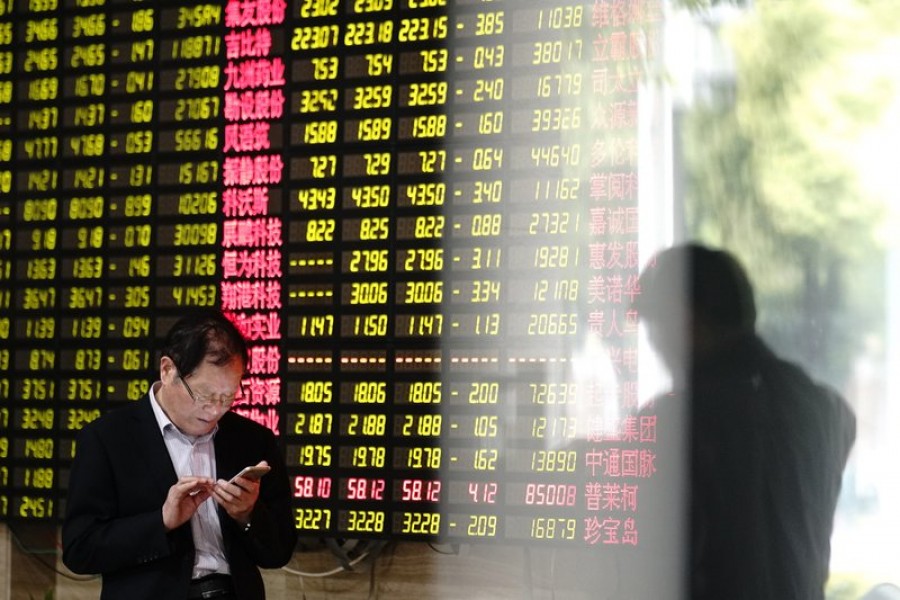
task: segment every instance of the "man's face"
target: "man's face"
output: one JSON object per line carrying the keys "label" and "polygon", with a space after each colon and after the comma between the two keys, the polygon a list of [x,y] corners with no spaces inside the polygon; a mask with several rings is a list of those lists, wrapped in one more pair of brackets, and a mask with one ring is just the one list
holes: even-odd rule
{"label": "man's face", "polygon": [[236,358],[223,366],[217,366],[204,361],[191,373],[183,378],[169,357],[164,357],[161,362],[161,378],[165,391],[160,402],[171,421],[185,434],[195,436],[204,435],[212,431],[221,417],[229,408],[236,395],[240,394],[242,377],[244,369],[240,359]]}

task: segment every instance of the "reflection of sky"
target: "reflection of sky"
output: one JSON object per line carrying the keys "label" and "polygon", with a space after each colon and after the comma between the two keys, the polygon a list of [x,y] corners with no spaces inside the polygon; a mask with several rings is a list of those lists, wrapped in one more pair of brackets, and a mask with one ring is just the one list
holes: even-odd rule
{"label": "reflection of sky", "polygon": [[858,419],[857,439],[844,480],[844,496],[836,515],[833,539],[831,571],[834,580],[855,574],[871,585],[878,581],[900,582],[900,478],[897,474],[896,458],[900,453],[900,400],[900,375],[895,367],[900,363],[900,248],[893,248],[886,267],[888,302],[885,353],[859,358],[863,377],[876,385],[861,385],[856,399],[852,395],[848,398],[854,405]]}
{"label": "reflection of sky", "polygon": [[[853,398],[854,385],[848,391],[848,399],[857,411],[858,421],[857,439],[845,477],[843,498],[836,514],[831,567],[833,580],[838,581],[849,574],[855,574],[870,584],[879,581],[900,582],[900,478],[897,474],[896,458],[900,453],[900,351],[900,198],[896,185],[896,153],[889,151],[900,137],[900,95],[898,95],[879,124],[861,137],[856,144],[857,167],[864,190],[884,201],[886,213],[882,237],[889,251],[885,273],[886,305],[887,309],[885,332],[877,337],[882,348],[874,355],[857,357],[864,379],[877,384],[859,389],[859,397]],[[882,60],[872,56],[867,65],[883,74],[894,73],[895,93],[900,89],[900,74],[894,62],[900,41],[898,37],[883,45]]]}
{"label": "reflection of sky", "polygon": [[[855,161],[862,187],[870,195],[881,199],[887,209],[881,239],[888,248],[889,262],[885,269],[888,314],[885,330],[878,333],[884,352],[876,357],[856,357],[865,362],[871,378],[880,381],[879,389],[870,388],[854,397],[852,386],[843,391],[859,416],[857,439],[845,476],[843,495],[836,515],[832,551],[832,583],[838,585],[849,576],[871,584],[877,581],[900,583],[900,479],[896,460],[900,453],[900,273],[900,192],[897,188],[897,165],[896,142],[900,137],[900,71],[895,60],[900,50],[898,28],[887,26],[882,29],[894,36],[845,59],[853,62],[853,70],[861,80],[892,78],[894,100],[881,121],[857,138],[849,137],[845,142],[853,147],[844,154]],[[742,16],[742,11],[728,10],[705,11],[700,16],[681,11],[674,12],[667,28],[666,62],[671,76],[673,104],[688,107],[701,100],[708,83],[733,76],[734,65],[725,46],[718,40],[718,27]],[[664,380],[652,373],[653,354],[643,342],[641,348],[641,399],[650,397]]]}

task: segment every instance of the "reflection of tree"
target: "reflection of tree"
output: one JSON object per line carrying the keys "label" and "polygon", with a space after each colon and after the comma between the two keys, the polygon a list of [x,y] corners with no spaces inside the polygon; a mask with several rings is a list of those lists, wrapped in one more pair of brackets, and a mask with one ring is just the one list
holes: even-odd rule
{"label": "reflection of tree", "polygon": [[882,201],[864,194],[857,172],[859,161],[856,142],[880,117],[894,92],[888,75],[897,72],[896,59],[879,50],[887,35],[896,35],[900,21],[900,3],[857,0],[791,0],[758,0],[735,27],[723,32],[735,53],[737,79],[712,93],[713,100],[685,115],[683,139],[686,173],[685,221],[690,236],[728,247],[742,257],[755,281],[761,307],[760,324],[766,336],[788,355],[795,357],[837,384],[845,373],[861,331],[880,328],[883,295],[874,289],[883,274],[877,239]]}

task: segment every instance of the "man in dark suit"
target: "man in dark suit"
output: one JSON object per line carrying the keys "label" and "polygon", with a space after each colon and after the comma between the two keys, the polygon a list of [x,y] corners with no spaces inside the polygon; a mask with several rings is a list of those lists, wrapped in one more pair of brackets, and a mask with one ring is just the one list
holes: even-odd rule
{"label": "man in dark suit", "polygon": [[[649,407],[665,423],[687,416],[690,439],[690,520],[689,597],[695,600],[822,600],[828,572],[832,523],[841,485],[842,472],[855,437],[855,418],[844,400],[834,390],[813,381],[800,367],[776,356],[755,332],[756,310],[751,283],[738,261],[727,252],[693,244],[666,249],[655,257],[639,278],[640,292],[636,305],[652,344],[672,374],[674,389]],[[660,456],[660,473],[672,467]]]}
{"label": "man in dark suit", "polygon": [[[84,428],[78,439],[68,490],[66,517],[62,530],[64,563],[75,573],[100,573],[103,577],[101,599],[158,600],[205,598],[263,600],[266,594],[259,568],[278,568],[290,561],[297,535],[292,516],[291,493],[282,456],[272,431],[228,410],[239,397],[248,358],[246,342],[234,324],[218,311],[203,311],[180,319],[169,331],[160,357],[160,378],[140,401],[110,412]],[[269,465],[272,471],[258,480],[233,476],[248,465]]]}

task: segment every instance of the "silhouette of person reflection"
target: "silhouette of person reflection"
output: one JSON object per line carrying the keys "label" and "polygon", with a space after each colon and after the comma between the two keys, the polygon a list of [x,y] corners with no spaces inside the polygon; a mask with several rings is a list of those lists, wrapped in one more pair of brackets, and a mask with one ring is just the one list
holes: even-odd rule
{"label": "silhouette of person reflection", "polygon": [[655,400],[651,409],[662,415],[667,410],[682,410],[688,426],[690,550],[687,560],[689,595],[693,600],[822,600],[828,572],[831,530],[844,467],[855,437],[855,417],[838,393],[813,381],[800,367],[776,356],[755,332],[756,310],[751,283],[739,262],[728,252],[689,243],[659,252],[639,276],[640,294],[635,304],[652,346],[672,375],[673,392]]}

